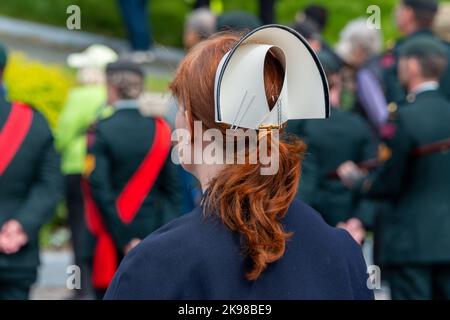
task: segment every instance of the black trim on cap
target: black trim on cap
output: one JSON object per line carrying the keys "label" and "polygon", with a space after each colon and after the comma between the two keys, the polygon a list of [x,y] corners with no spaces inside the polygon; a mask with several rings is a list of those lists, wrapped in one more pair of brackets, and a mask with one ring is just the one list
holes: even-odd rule
{"label": "black trim on cap", "polygon": [[329,95],[328,88],[328,84],[325,73],[321,64],[314,50],[310,47],[308,43],[298,32],[291,28],[283,25],[275,24],[269,24],[257,28],[253,30],[241,38],[235,46],[231,50],[223,64],[222,68],[217,84],[216,101],[217,101],[216,105],[218,117],[218,120],[221,121],[220,102],[220,93],[221,83],[225,69],[231,58],[236,50],[241,44],[244,41],[249,37],[255,33],[263,29],[268,28],[279,28],[285,30],[289,32],[298,38],[307,49],[310,54],[315,62],[320,74],[324,91],[325,101],[325,116],[327,119],[330,115]]}

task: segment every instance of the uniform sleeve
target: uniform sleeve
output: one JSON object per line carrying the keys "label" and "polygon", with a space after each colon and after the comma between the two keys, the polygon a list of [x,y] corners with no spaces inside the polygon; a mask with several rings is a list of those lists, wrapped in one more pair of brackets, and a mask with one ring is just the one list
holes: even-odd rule
{"label": "uniform sleeve", "polygon": [[43,147],[34,182],[30,189],[28,196],[20,208],[13,217],[19,221],[27,235],[30,241],[37,240],[38,233],[43,224],[47,223],[51,218],[58,201],[62,198],[63,180],[60,170],[60,160],[59,156],[55,150],[52,136],[48,127],[48,138]]}
{"label": "uniform sleeve", "polygon": [[[365,228],[369,229],[373,229],[376,215],[378,212],[378,201],[358,194],[357,199],[354,215],[354,217],[358,218],[363,224]],[[361,123],[362,127],[361,138],[362,136],[360,148],[361,152],[360,159],[362,161],[366,161],[377,157],[377,144],[374,137],[366,123]]]}
{"label": "uniform sleeve", "polygon": [[108,154],[108,147],[107,143],[103,137],[100,130],[97,129],[95,135],[95,141],[88,152],[95,158],[95,167],[89,177],[89,184],[92,195],[97,205],[106,225],[106,227],[112,236],[114,241],[119,249],[123,248],[133,239],[126,227],[121,221],[115,207],[115,201],[116,197],[113,190],[110,175],[111,166]]}
{"label": "uniform sleeve", "polygon": [[395,126],[396,130],[395,134],[392,139],[386,140],[386,145],[391,151],[391,156],[386,162],[359,183],[358,186],[362,193],[372,197],[378,197],[395,196],[401,191],[402,183],[407,167],[408,158],[414,144],[414,143],[408,132],[403,120],[399,115]]}
{"label": "uniform sleeve", "polygon": [[319,171],[318,164],[316,158],[313,153],[307,153],[303,161],[302,166],[301,178],[300,178],[298,191],[297,194],[297,198],[301,200],[311,206],[315,208],[318,199],[321,197],[317,194],[320,192],[319,183]]}
{"label": "uniform sleeve", "polygon": [[308,138],[308,121],[290,120],[286,129],[286,134],[294,135],[303,140],[308,145],[308,149],[302,162],[302,169],[296,198],[315,208],[316,199],[320,198],[317,194],[321,191],[318,186],[320,178],[319,164],[309,143]]}

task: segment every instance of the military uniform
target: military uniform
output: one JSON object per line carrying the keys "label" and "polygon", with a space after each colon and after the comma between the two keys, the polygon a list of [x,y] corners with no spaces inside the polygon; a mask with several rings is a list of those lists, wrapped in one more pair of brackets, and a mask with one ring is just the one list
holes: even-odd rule
{"label": "military uniform", "polygon": [[[326,222],[333,226],[352,217],[358,217],[367,227],[372,228],[375,208],[369,201],[363,199],[343,185],[339,179],[335,179],[333,173],[341,163],[350,160],[357,162],[365,161],[376,157],[376,147],[375,140],[368,126],[360,116],[334,108],[331,113],[330,119],[324,120],[311,120],[303,121],[304,129],[295,129],[295,123],[289,125],[289,132],[298,131],[308,145],[308,153],[304,161],[304,165],[298,198],[305,198],[310,205],[322,214]],[[312,186],[303,185],[312,183],[316,185]]]}
{"label": "military uniform", "polygon": [[[47,122],[42,115],[33,110],[29,110],[31,121],[29,128],[17,151],[5,169],[0,175],[0,226],[4,225],[9,219],[15,219],[21,224],[28,238],[28,242],[15,254],[7,254],[0,252],[0,299],[27,299],[30,287],[36,280],[37,267],[39,263],[38,233],[41,226],[49,220],[58,201],[61,197],[62,183],[62,178],[59,171],[59,158],[53,146],[53,138]],[[2,130],[5,126],[12,111],[12,105],[0,96],[0,134],[4,133]],[[0,154],[4,157],[6,150],[0,150]]]}
{"label": "military uniform", "polygon": [[[390,103],[402,104],[406,102],[406,94],[399,81],[397,71],[399,56],[399,52],[403,44],[410,41],[413,41],[424,36],[435,37],[432,31],[428,28],[422,28],[408,35],[396,43],[394,47],[389,49],[384,55],[382,61],[384,68],[383,75],[383,79],[386,97],[386,100]],[[431,14],[435,14],[438,8],[439,4],[437,0],[402,0],[402,5],[418,10],[427,11]],[[450,98],[450,66],[448,66],[447,70],[442,76],[440,90],[448,97]],[[450,51],[449,53],[449,59],[450,57]]]}
{"label": "military uniform", "polygon": [[[393,212],[382,216],[381,259],[383,264],[392,267],[391,278],[392,294],[393,298],[430,298],[439,296],[432,288],[439,287],[441,296],[450,297],[450,196],[450,154],[447,150],[413,158],[410,153],[416,148],[450,137],[450,104],[438,90],[428,90],[409,97],[410,102],[397,110],[395,124],[395,134],[386,142],[392,151],[392,157],[380,168],[358,184],[358,188],[364,193],[372,197],[387,197],[393,201]],[[436,274],[431,270],[441,268]]]}
{"label": "military uniform", "polygon": [[[437,78],[439,73],[435,70],[436,81],[421,81],[418,85],[414,82],[421,78],[405,80],[410,91],[406,98],[406,102],[397,108],[391,105],[391,114],[384,139],[391,152],[391,156],[383,165],[356,184],[356,188],[370,197],[389,199],[393,208],[379,215],[379,257],[385,271],[389,271],[388,277],[391,285],[391,294],[394,299],[421,299],[450,298],[450,200],[448,196],[450,192],[450,158],[449,149],[450,129],[448,125],[450,118],[450,103],[439,88]],[[399,53],[401,57],[425,59],[445,59],[447,54],[445,46],[439,41],[428,36],[423,36],[404,43]]]}
{"label": "military uniform", "polygon": [[384,66],[383,78],[384,86],[386,93],[386,99],[388,103],[393,102],[398,104],[402,104],[405,102],[406,96],[405,90],[404,90],[399,81],[397,72],[399,56],[399,51],[403,43],[407,41],[412,41],[419,37],[428,36],[432,37],[433,35],[431,30],[427,29],[423,29],[411,34],[397,42],[394,47],[385,53],[384,60],[385,61]]}
{"label": "military uniform", "polygon": [[[374,201],[363,199],[344,186],[340,180],[333,174],[341,163],[350,160],[360,162],[376,158],[376,142],[371,130],[363,118],[356,114],[334,107],[328,120],[310,120],[292,121],[288,123],[287,131],[304,139],[308,146],[308,150],[302,165],[302,174],[297,197],[308,203],[320,213],[328,224],[335,226],[340,222],[344,222],[353,217],[358,217],[367,228],[372,228],[376,207]],[[332,75],[340,71],[340,64],[333,56],[326,52],[320,52],[318,56],[327,74]]]}
{"label": "military uniform", "polygon": [[[170,159],[170,154],[164,158],[162,168],[158,171],[156,180],[148,193],[141,194],[143,198],[133,219],[125,222],[120,218],[118,200],[133,178],[141,167],[159,138],[156,130],[157,118],[145,117],[139,112],[136,101],[128,100],[123,107],[117,105],[114,114],[96,124],[93,139],[89,148],[88,161],[87,167],[93,169],[89,176],[89,184],[93,199],[98,208],[108,233],[112,237],[118,260],[123,256],[124,248],[135,238],[142,239],[153,231],[174,218],[180,215],[179,183],[175,166]],[[95,281],[94,273],[94,286],[98,289],[106,289],[107,283],[103,286]],[[139,185],[136,193],[142,192]],[[130,204],[124,202],[125,207]]]}
{"label": "military uniform", "polygon": [[[443,76],[440,80],[440,88],[444,95],[450,100],[450,64],[448,64],[447,67],[447,69]],[[446,45],[448,52],[448,61],[450,61],[450,42],[446,42],[445,40],[444,44]]]}
{"label": "military uniform", "polygon": [[[406,94],[399,81],[397,72],[398,62],[398,53],[402,45],[403,44],[408,41],[413,41],[424,36],[435,37],[431,30],[426,29],[422,29],[397,42],[395,47],[386,52],[383,58],[384,62],[383,80],[386,94],[386,100],[389,102],[393,102],[399,104],[404,104],[406,99]],[[450,100],[450,64],[449,64],[440,81],[440,89],[445,96]],[[449,52],[449,60],[450,58],[450,43],[444,42]]]}

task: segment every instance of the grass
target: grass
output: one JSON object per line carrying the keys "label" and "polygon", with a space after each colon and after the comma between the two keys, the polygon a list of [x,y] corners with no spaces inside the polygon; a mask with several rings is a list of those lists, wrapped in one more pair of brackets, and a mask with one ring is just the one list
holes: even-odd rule
{"label": "grass", "polygon": [[[120,37],[124,37],[125,33],[116,1],[112,0],[1,0],[0,4],[0,15],[8,16],[65,27],[67,17],[66,8],[73,3],[81,8],[81,24],[82,30]],[[374,4],[380,6],[382,17],[382,30],[385,36],[385,40],[392,40],[397,36],[393,19],[393,10],[397,0],[314,0],[276,0],[276,19],[278,23],[290,24],[294,19],[297,11],[311,3],[321,4],[327,7],[330,13],[329,23],[324,36],[329,42],[334,43],[338,37],[339,32],[348,21],[357,17],[366,16],[367,7]],[[194,0],[149,0],[149,13],[155,39],[159,44],[181,47],[184,17],[191,10]],[[235,10],[246,10],[258,14],[258,0],[212,0],[216,3],[220,3],[224,11]]]}

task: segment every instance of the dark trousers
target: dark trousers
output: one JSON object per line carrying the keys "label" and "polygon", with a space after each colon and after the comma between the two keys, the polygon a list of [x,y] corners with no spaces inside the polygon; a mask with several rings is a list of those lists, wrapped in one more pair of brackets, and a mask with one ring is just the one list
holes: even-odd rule
{"label": "dark trousers", "polygon": [[22,268],[0,269],[0,300],[28,300],[31,286],[35,283],[37,276],[37,267],[31,267],[29,268]]}
{"label": "dark trousers", "polygon": [[194,9],[196,9],[204,7],[209,8],[210,2],[210,0],[196,0],[195,4],[194,5]]}
{"label": "dark trousers", "polygon": [[260,19],[263,25],[270,24],[274,22],[274,6],[275,0],[259,0],[260,6],[259,5],[260,11]]}
{"label": "dark trousers", "polygon": [[65,179],[66,181],[66,203],[68,211],[68,222],[71,233],[71,238],[74,255],[74,261],[75,265],[79,266],[81,271],[81,289],[76,291],[75,296],[77,298],[93,297],[94,295],[91,283],[91,269],[90,258],[92,254],[92,240],[86,225],[84,215],[84,203],[81,188],[81,175],[75,174],[71,175],[67,175]]}
{"label": "dark trousers", "polygon": [[[260,19],[263,25],[264,24],[270,24],[274,22],[274,4],[275,0],[259,0]],[[209,7],[210,1],[211,0],[197,0],[194,6],[195,9],[202,7]]]}
{"label": "dark trousers", "polygon": [[389,268],[389,282],[391,289],[391,296],[393,300],[433,300],[450,299],[450,265],[432,265],[428,266],[401,266]]}
{"label": "dark trousers", "polygon": [[133,50],[144,51],[149,50],[152,45],[151,31],[148,14],[147,13],[147,0],[119,0],[119,4],[124,22],[126,26],[130,42]]}
{"label": "dark trousers", "polygon": [[29,298],[30,289],[31,285],[19,283],[1,283],[0,281],[0,300],[28,300]]}

